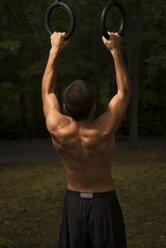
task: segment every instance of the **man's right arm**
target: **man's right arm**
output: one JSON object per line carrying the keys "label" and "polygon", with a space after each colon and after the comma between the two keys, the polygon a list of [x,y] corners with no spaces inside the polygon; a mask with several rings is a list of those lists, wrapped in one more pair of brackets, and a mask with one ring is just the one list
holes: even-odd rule
{"label": "man's right arm", "polygon": [[110,36],[110,40],[106,40],[103,36],[103,41],[106,46],[112,55],[114,60],[116,74],[117,88],[117,94],[113,97],[109,103],[108,107],[108,111],[102,115],[98,118],[97,123],[101,125],[100,126],[106,133],[110,133],[115,134],[121,123],[127,111],[128,106],[130,102],[132,94],[132,89],[130,80],[120,49],[121,38],[120,37],[117,33],[112,33],[108,32]]}

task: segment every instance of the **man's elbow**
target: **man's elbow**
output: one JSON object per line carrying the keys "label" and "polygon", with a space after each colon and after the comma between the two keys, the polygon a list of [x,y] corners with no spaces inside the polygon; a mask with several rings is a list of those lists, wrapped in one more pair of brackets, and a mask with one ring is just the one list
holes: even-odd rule
{"label": "man's elbow", "polygon": [[133,92],[133,88],[130,80],[129,79],[124,87],[120,89],[121,93],[122,93],[127,96],[130,97],[132,97]]}
{"label": "man's elbow", "polygon": [[126,88],[126,89],[118,91],[118,93],[119,93],[124,96],[130,98],[132,97],[133,92],[132,88]]}
{"label": "man's elbow", "polygon": [[42,95],[45,95],[48,91],[46,87],[44,86],[42,86]]}

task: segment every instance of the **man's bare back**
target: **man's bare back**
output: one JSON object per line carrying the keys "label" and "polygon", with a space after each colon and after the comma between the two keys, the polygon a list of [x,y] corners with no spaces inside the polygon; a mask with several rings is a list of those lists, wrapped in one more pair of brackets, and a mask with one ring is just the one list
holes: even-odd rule
{"label": "man's bare back", "polygon": [[114,60],[118,90],[117,94],[110,100],[107,111],[95,120],[93,120],[93,113],[95,110],[95,104],[87,118],[81,121],[77,121],[72,118],[62,114],[60,108],[58,101],[54,92],[56,79],[56,65],[59,52],[66,46],[68,42],[64,41],[63,36],[66,33],[54,33],[51,37],[52,49],[50,50],[50,54],[47,66],[42,81],[42,88],[43,108],[46,119],[47,128],[52,138],[52,142],[61,155],[67,174],[68,182],[67,189],[80,192],[89,192],[93,193],[110,191],[114,190],[114,186],[111,173],[112,155],[115,142],[115,135],[126,113],[131,97],[132,91],[129,78],[123,59],[120,49],[120,45],[121,39],[118,33],[114,33],[108,32],[110,36],[110,40],[106,40],[103,36],[102,38],[105,45],[111,53]]}
{"label": "man's bare back", "polygon": [[68,184],[67,188],[74,191],[85,192],[99,192],[112,191],[114,188],[111,172],[112,154],[114,146],[115,140],[115,136],[110,134],[111,135],[106,135],[96,124],[97,120],[93,122],[89,127],[80,127],[78,123],[74,122],[70,117],[66,117],[68,121],[65,126],[59,129],[56,133],[56,137],[52,136],[52,141],[55,147],[61,155],[63,162],[64,166],[66,170],[68,180]]}

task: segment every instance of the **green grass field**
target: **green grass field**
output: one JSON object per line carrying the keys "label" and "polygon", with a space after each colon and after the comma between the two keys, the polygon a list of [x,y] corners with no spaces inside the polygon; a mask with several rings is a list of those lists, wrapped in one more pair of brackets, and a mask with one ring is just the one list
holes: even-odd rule
{"label": "green grass field", "polygon": [[[67,181],[63,165],[59,163],[51,163],[47,164],[30,164],[8,165],[0,166],[0,248],[58,248],[58,238],[60,227],[62,214],[64,194],[66,189]],[[113,167],[112,172],[116,190],[123,213],[126,226],[126,230],[128,243],[128,248],[166,248],[166,213],[165,209],[166,203],[166,148],[159,148],[157,149],[141,149],[136,152],[119,152],[114,154],[113,159]]]}

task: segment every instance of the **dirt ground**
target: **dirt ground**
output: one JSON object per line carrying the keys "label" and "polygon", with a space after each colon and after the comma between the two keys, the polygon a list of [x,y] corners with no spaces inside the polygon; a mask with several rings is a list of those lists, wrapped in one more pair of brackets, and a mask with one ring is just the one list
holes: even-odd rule
{"label": "dirt ground", "polygon": [[[1,142],[0,145],[0,165],[9,164],[23,163],[36,162],[52,162],[56,161],[61,160],[61,159],[58,153],[54,148],[51,142],[51,140],[46,140],[48,141],[28,141],[22,142],[24,141],[18,142]],[[139,142],[139,147],[142,148],[159,148],[165,146],[166,148],[166,138],[162,138],[160,137],[161,138],[156,138],[140,139]],[[128,150],[128,141],[116,141],[114,150],[115,154],[116,152]]]}

